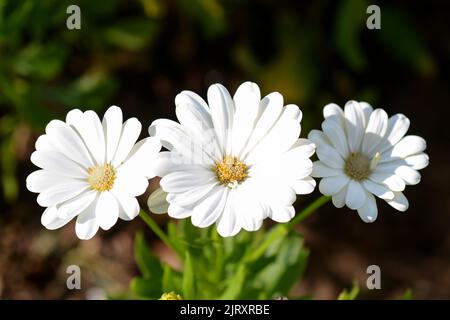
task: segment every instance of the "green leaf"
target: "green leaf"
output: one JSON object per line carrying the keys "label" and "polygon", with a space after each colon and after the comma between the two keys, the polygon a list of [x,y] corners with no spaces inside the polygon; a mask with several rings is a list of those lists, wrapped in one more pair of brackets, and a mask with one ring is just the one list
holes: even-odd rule
{"label": "green leaf", "polygon": [[183,278],[182,282],[183,294],[184,299],[188,299],[187,300],[196,298],[195,297],[195,284],[194,269],[192,260],[189,251],[186,251],[185,259],[184,263]]}
{"label": "green leaf", "polygon": [[412,290],[411,289],[407,289],[401,297],[400,299],[403,300],[412,300],[413,298]]}
{"label": "green leaf", "polygon": [[222,34],[226,30],[226,26],[225,11],[223,6],[221,2],[217,0],[192,0],[188,1],[182,0],[178,0],[177,3],[181,10],[182,10],[189,16],[200,23],[207,36],[214,36]]}
{"label": "green leaf", "polygon": [[167,231],[168,237],[172,244],[176,249],[177,252],[181,252],[185,251],[185,246],[181,237],[181,234],[178,229],[176,225],[173,221],[169,221],[167,225]]}
{"label": "green leaf", "polygon": [[366,68],[367,64],[366,58],[360,47],[360,37],[362,32],[366,26],[366,22],[367,16],[366,12],[367,4],[365,0],[345,0],[340,2],[336,15],[334,39],[334,45],[342,57],[350,67],[357,71],[360,71]]}
{"label": "green leaf", "polygon": [[98,110],[105,107],[117,87],[117,83],[115,79],[102,73],[93,73],[91,74],[85,74],[71,83],[59,86],[48,88],[41,93],[42,99],[49,99],[60,103],[70,108],[87,108],[94,110]]}
{"label": "green leaf", "polygon": [[43,80],[48,80],[56,76],[60,71],[66,59],[67,51],[64,47],[56,44],[50,44],[42,45],[34,43],[29,45],[20,51],[14,59],[12,66],[15,72],[20,75],[28,77],[31,77]]}
{"label": "green leaf", "polygon": [[181,289],[182,275],[181,273],[172,269],[169,265],[165,264],[163,266],[162,288],[162,292],[170,292],[172,291],[179,292],[183,291]]}
{"label": "green leaf", "polygon": [[154,281],[154,279],[146,278],[136,277],[132,279],[130,286],[130,290],[135,294],[141,297],[149,298],[152,299],[156,299],[160,297],[162,293],[161,282]]}
{"label": "green leaf", "polygon": [[401,63],[411,67],[424,74],[429,74],[435,71],[435,64],[429,52],[423,39],[413,23],[405,13],[393,7],[386,6],[382,8],[381,22],[382,26],[380,32],[377,33],[381,42],[390,53]]}
{"label": "green leaf", "polygon": [[339,297],[338,295],[338,300],[354,300],[356,299],[358,295],[360,290],[358,284],[356,283],[354,283],[352,289],[349,291],[346,289],[340,293]]}
{"label": "green leaf", "polygon": [[108,26],[104,32],[104,37],[106,41],[121,48],[132,51],[140,50],[152,42],[157,30],[157,25],[152,19],[137,17],[126,19],[124,19],[115,24]]}
{"label": "green leaf", "polygon": [[142,232],[138,232],[135,237],[134,253],[136,262],[140,270],[145,278],[151,278],[153,281],[161,283],[161,281],[163,274],[163,269],[159,260],[152,254],[150,249],[145,242]]}
{"label": "green leaf", "polygon": [[228,300],[237,299],[240,297],[246,278],[247,274],[247,270],[244,264],[240,265],[236,273],[233,277],[230,277],[228,281],[228,285],[225,291],[220,297],[219,299],[224,300]]}
{"label": "green leaf", "polygon": [[303,241],[302,237],[295,233],[293,233],[276,243],[266,251],[274,256],[275,260],[262,270],[254,280],[254,285],[261,287],[261,290],[273,296],[287,296],[290,290],[300,278],[306,267],[309,253],[303,245]]}

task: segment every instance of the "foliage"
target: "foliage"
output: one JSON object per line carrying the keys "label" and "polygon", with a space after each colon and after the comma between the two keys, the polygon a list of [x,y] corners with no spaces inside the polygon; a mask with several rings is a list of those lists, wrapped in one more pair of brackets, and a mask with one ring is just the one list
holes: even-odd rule
{"label": "foliage", "polygon": [[177,222],[168,222],[168,232],[171,242],[186,254],[177,256],[183,266],[181,271],[168,264],[157,259],[143,239],[142,234],[137,234],[135,242],[135,257],[142,275],[133,279],[131,286],[133,293],[143,298],[156,299],[160,297],[162,293],[173,291],[179,293],[185,299],[272,299],[278,296],[289,296],[292,288],[299,279],[306,267],[309,253],[303,242],[302,237],[294,232],[290,232],[283,238],[281,233],[259,256],[254,255],[265,241],[270,237],[273,233],[261,230],[255,233],[241,232],[235,237],[225,238],[219,237],[214,228],[200,229],[193,226],[188,219]]}

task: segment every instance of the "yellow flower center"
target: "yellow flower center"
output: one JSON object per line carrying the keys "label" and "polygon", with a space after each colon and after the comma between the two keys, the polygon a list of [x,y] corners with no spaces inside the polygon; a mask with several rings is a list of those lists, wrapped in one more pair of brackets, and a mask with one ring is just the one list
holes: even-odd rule
{"label": "yellow flower center", "polygon": [[229,156],[225,156],[221,162],[216,163],[214,170],[218,179],[220,183],[225,185],[230,188],[234,188],[241,182],[247,178],[248,174],[248,168],[246,164],[235,157]]}
{"label": "yellow flower center", "polygon": [[177,295],[174,291],[167,293],[163,293],[159,300],[183,300],[183,299],[178,293]]}
{"label": "yellow flower center", "polygon": [[111,164],[108,163],[106,164],[88,168],[88,182],[92,190],[96,190],[100,192],[111,190],[114,184],[116,177],[116,172],[114,168]]}
{"label": "yellow flower center", "polygon": [[371,165],[371,161],[366,155],[359,153],[353,152],[355,153],[351,153],[345,162],[344,170],[347,175],[354,180],[361,181],[365,179],[370,175],[372,170]]}

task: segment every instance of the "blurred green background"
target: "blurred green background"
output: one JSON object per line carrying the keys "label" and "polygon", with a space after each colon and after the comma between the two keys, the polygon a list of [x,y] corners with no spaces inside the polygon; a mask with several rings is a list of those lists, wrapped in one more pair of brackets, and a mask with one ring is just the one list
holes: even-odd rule
{"label": "blurred green background", "polygon": [[[385,108],[389,114],[404,113],[411,119],[411,132],[427,139],[431,165],[422,172],[422,183],[405,190],[411,204],[407,213],[399,213],[379,201],[380,218],[373,224],[364,224],[354,212],[327,205],[300,227],[310,251],[310,263],[303,280],[294,290],[321,299],[332,299],[355,280],[362,288],[361,297],[393,299],[410,287],[414,298],[450,298],[450,190],[448,110],[450,78],[450,7],[447,1],[384,1],[375,3],[363,0],[280,1],[158,0],[61,1],[57,0],[0,0],[0,298],[19,299],[44,298],[102,298],[106,293],[119,293],[127,289],[130,280],[137,272],[133,258],[133,234],[145,225],[138,219],[130,223],[121,222],[108,232],[101,232],[92,240],[82,242],[75,237],[73,223],[58,231],[47,231],[40,224],[41,209],[25,186],[25,178],[34,168],[29,160],[36,139],[51,118],[63,119],[70,108],[90,109],[103,113],[112,104],[122,107],[125,117],[138,116],[146,129],[153,119],[163,117],[174,118],[174,96],[183,89],[191,90],[205,96],[208,85],[221,82],[232,92],[244,81],[250,80],[259,84],[264,95],[276,90],[284,94],[285,102],[298,104],[303,111],[302,136],[321,123],[323,106],[331,101],[343,105],[350,99],[369,101],[373,106]],[[66,266],[76,263],[82,267],[82,290],[66,290]],[[366,268],[372,264],[380,265],[382,272],[382,290],[365,290]],[[81,30],[66,29],[66,7],[76,3],[81,9]],[[378,4],[381,9],[381,30],[369,30],[366,26],[368,4]],[[167,262],[174,258],[157,240],[151,244]],[[301,208],[319,194],[317,190],[312,197],[300,197],[296,207]],[[140,200],[144,208],[146,195]]]}

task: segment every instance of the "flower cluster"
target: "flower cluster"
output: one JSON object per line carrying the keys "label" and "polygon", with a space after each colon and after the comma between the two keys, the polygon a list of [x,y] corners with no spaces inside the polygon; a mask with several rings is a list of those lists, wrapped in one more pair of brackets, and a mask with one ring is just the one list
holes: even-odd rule
{"label": "flower cluster", "polygon": [[[206,101],[194,92],[184,91],[175,97],[177,121],[157,119],[149,126],[149,136],[137,142],[141,132],[141,124],[135,117],[123,122],[121,109],[114,106],[107,110],[102,120],[92,111],[71,110],[64,121],[54,120],[47,125],[45,134],[39,137],[31,161],[41,169],[30,174],[27,179],[27,189],[38,194],[37,203],[46,208],[40,221],[48,229],[58,229],[76,217],[76,234],[81,239],[91,239],[100,228],[106,230],[112,227],[118,219],[131,220],[139,214],[140,207],[136,197],[146,192],[149,178],[161,177],[160,188],[151,194],[148,200],[149,209],[155,213],[167,213],[170,217],[181,219],[190,217],[193,225],[203,228],[216,224],[218,233],[224,237],[236,235],[241,229],[252,231],[258,230],[266,217],[281,223],[290,221],[295,215],[294,205],[297,195],[313,193],[316,183],[313,177],[320,178],[319,191],[330,197],[337,208],[345,206],[357,211],[363,221],[372,222],[378,217],[375,196],[384,200],[397,210],[405,211],[409,204],[403,193],[405,186],[417,184],[421,179],[418,171],[428,165],[428,157],[424,152],[426,145],[424,140],[417,136],[405,136],[410,122],[402,113],[389,117],[383,109],[374,109],[365,102],[348,101],[343,110],[335,104],[325,106],[322,130],[311,130],[307,139],[300,138],[302,113],[298,106],[291,104],[285,105],[281,93],[273,92],[262,98],[258,85],[245,81],[233,96],[220,84],[210,85]],[[310,159],[316,151],[319,160],[313,163]]]}

